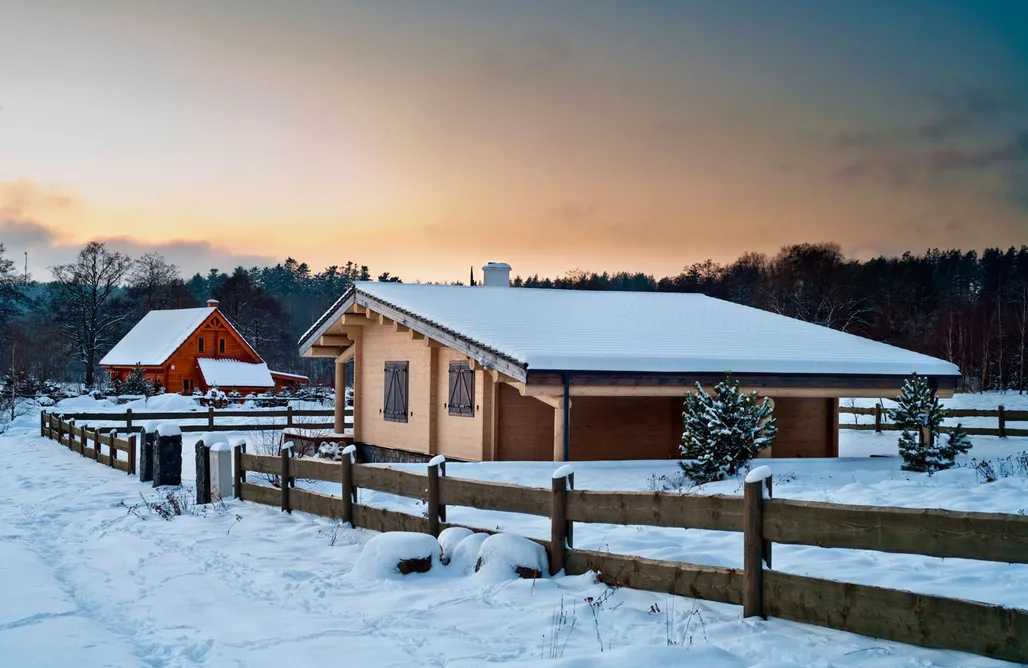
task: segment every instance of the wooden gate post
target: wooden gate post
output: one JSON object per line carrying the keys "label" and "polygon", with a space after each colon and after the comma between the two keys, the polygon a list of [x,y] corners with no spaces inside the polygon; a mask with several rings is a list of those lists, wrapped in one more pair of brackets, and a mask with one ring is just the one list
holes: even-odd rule
{"label": "wooden gate post", "polygon": [[568,535],[567,506],[568,479],[574,473],[571,465],[564,465],[557,469],[552,476],[551,532],[549,564],[551,576],[556,574],[565,569]]}
{"label": "wooden gate post", "polygon": [[352,444],[345,447],[341,453],[341,474],[342,496],[342,521],[348,523],[353,527],[353,507],[356,497],[356,490],[353,485],[353,454],[356,449]]}
{"label": "wooden gate post", "polygon": [[1005,407],[1002,405],[998,405],[998,435],[1001,439],[1006,437],[1006,430]]}
{"label": "wooden gate post", "polygon": [[136,471],[136,461],[137,439],[137,434],[130,434],[127,439],[129,445],[127,454],[128,462],[128,475],[134,475]]}
{"label": "wooden gate post", "polygon": [[281,450],[281,471],[280,475],[281,479],[281,511],[291,512],[289,498],[290,479],[289,462],[291,454],[292,444],[284,444]]}
{"label": "wooden gate post", "polygon": [[242,453],[242,446],[237,444],[233,448],[234,485],[234,497],[237,499],[242,499],[241,490],[242,490],[243,474],[242,461],[241,457]]}
{"label": "wooden gate post", "polygon": [[882,407],[881,403],[875,403],[875,433],[882,433]]}
{"label": "wooden gate post", "polygon": [[440,499],[440,468],[445,465],[445,457],[440,454],[431,459],[428,465],[428,481],[427,498],[428,528],[431,535],[438,537],[440,530],[440,519],[444,511]]}
{"label": "wooden gate post", "polygon": [[126,432],[131,433],[133,429],[132,418],[132,409],[127,407],[125,416],[126,418]]}
{"label": "wooden gate post", "polygon": [[763,562],[765,554],[765,542],[763,536],[763,491],[766,479],[771,477],[770,467],[762,466],[754,469],[746,476],[744,487],[744,574],[743,609],[744,618],[758,616],[765,619],[763,608]]}

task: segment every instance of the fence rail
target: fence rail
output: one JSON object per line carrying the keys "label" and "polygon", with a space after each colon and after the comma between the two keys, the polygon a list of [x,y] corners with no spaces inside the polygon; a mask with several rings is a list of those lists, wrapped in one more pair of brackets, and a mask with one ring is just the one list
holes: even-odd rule
{"label": "fence rail", "polygon": [[[1028,516],[832,504],[770,498],[770,480],[745,483],[744,497],[638,492],[574,491],[572,472],[553,479],[552,490],[445,476],[445,463],[429,464],[427,474],[351,462],[348,455],[340,462],[294,458],[287,447],[277,456],[250,454],[234,447],[235,493],[242,500],[339,519],[358,527],[380,531],[410,531],[435,534],[451,525],[445,519],[447,504],[550,517],[550,541],[538,540],[549,551],[551,570],[574,575],[592,571],[607,584],[743,605],[744,616],[770,616],[917,645],[962,651],[1010,661],[1028,661],[1028,611],[968,601],[788,574],[771,569],[772,542],[1028,564]],[[573,549],[573,526],[575,522],[692,528],[743,533],[744,568],[725,568]],[[135,436],[123,439],[45,414],[41,415],[41,434],[110,466],[133,473],[135,464]],[[358,487],[426,501],[426,517],[356,503]],[[339,497],[294,487],[297,478],[340,483],[342,490]],[[278,487],[246,481],[248,472],[277,476]]]}
{"label": "fence rail", "polygon": [[[996,418],[997,428],[973,427],[964,427],[963,430],[969,435],[979,435],[1004,437],[1028,437],[1028,429],[1007,428],[1007,422],[1028,422],[1028,411],[1018,410],[1006,410],[1002,404],[995,409],[947,409],[947,417],[952,418]],[[839,415],[869,415],[875,417],[874,424],[839,423],[839,429],[874,431],[878,433],[885,431],[898,431],[902,428],[895,424],[887,422],[888,411],[879,402],[873,407],[839,407]],[[949,432],[953,428],[948,426],[941,426],[938,431]]]}
{"label": "fence rail", "polygon": [[[116,413],[104,412],[90,412],[58,413],[61,419],[77,421],[99,421],[123,423],[125,427],[114,427],[120,431],[134,432],[140,430],[142,422],[156,420],[186,421],[191,420],[206,420],[206,424],[179,424],[181,431],[186,432],[230,431],[252,431],[283,428],[310,429],[334,429],[334,421],[326,422],[310,422],[296,419],[301,418],[334,417],[334,409],[294,409],[290,407],[279,410],[221,410],[211,407],[203,411],[151,411],[135,412],[131,409]],[[247,418],[269,421],[239,424],[217,424],[217,418]],[[353,408],[346,408],[345,417],[353,418]],[[286,418],[284,423],[273,421],[277,418]],[[108,431],[112,427],[102,427],[99,431]]]}

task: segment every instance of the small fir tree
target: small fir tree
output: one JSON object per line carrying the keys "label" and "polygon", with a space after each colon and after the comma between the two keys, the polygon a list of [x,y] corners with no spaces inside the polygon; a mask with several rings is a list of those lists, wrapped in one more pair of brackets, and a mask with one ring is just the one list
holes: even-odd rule
{"label": "small fir tree", "polygon": [[698,483],[717,481],[737,474],[762,449],[772,444],[777,432],[775,420],[772,416],[773,406],[766,397],[759,402],[755,391],[748,395],[740,391],[738,383],[728,374],[715,388],[715,396],[711,396],[697,382],[697,390],[686,395],[683,407],[684,429],[681,449],[682,458],[690,461],[679,463],[685,474]]}
{"label": "small fir tree", "polygon": [[[889,411],[890,418],[903,430],[898,440],[899,450],[904,461],[902,470],[931,473],[953,467],[956,456],[967,452],[972,445],[960,423],[944,438],[939,429],[947,413],[926,379],[914,373],[904,384],[895,409]],[[920,433],[926,429],[928,434],[923,443]]]}
{"label": "small fir tree", "polygon": [[145,371],[139,366],[133,368],[126,380],[122,383],[115,382],[115,389],[118,394],[138,395],[151,396],[156,394],[156,384],[145,377]]}

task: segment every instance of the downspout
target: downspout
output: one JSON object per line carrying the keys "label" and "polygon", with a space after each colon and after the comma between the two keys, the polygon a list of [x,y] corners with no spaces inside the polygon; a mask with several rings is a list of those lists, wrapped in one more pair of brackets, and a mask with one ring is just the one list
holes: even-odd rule
{"label": "downspout", "polygon": [[564,387],[563,398],[564,442],[563,446],[564,456],[563,458],[565,462],[570,461],[570,378],[569,374],[566,370],[563,374],[563,383]]}

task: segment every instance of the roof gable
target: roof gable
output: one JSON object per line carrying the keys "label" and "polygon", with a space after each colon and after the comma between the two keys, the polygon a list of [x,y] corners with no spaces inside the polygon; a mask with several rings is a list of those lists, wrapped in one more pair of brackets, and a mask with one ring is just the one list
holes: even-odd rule
{"label": "roof gable", "polygon": [[351,303],[366,305],[418,331],[419,326],[442,330],[513,362],[527,371],[562,371],[668,373],[724,373],[867,375],[906,376],[913,372],[936,376],[957,376],[958,368],[949,362],[799,320],[695,293],[663,293],[472,287],[359,282],[306,335],[300,346],[305,349]]}

